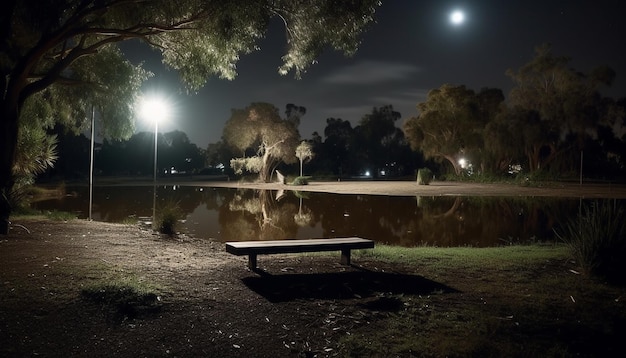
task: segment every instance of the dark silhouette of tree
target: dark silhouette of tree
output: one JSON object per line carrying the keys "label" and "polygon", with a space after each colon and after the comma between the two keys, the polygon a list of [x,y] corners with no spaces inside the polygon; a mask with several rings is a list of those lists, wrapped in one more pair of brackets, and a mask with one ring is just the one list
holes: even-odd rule
{"label": "dark silhouette of tree", "polygon": [[179,131],[173,131],[163,134],[163,145],[159,149],[157,160],[161,167],[170,172],[172,168],[180,172],[185,172],[189,174],[195,173],[204,167],[205,161],[205,156],[203,151],[196,145],[190,142],[186,133]]}
{"label": "dark silhouette of tree", "polygon": [[324,130],[325,139],[323,148],[325,149],[317,157],[326,159],[333,173],[340,177],[347,174],[355,173],[357,170],[356,164],[352,157],[354,155],[353,146],[355,132],[350,122],[339,118],[328,118],[326,121],[327,124]]}
{"label": "dark silhouette of tree", "polygon": [[485,119],[481,117],[480,107],[476,95],[473,90],[468,89],[464,86],[454,86],[447,84],[437,89],[431,90],[428,95],[426,101],[418,104],[419,115],[408,120],[404,125],[404,132],[413,150],[421,150],[427,159],[444,160],[450,163],[456,175],[460,174],[462,169],[459,159],[482,147],[481,135],[485,124]]}
{"label": "dark silhouette of tree", "polygon": [[285,115],[285,119],[292,122],[296,128],[299,127],[301,118],[306,114],[306,108],[302,106],[298,106],[290,103],[286,105]]}
{"label": "dark silhouette of tree", "polygon": [[[591,134],[594,135],[599,124],[614,121],[611,114],[617,114],[603,105],[603,99],[598,90],[604,86],[610,86],[616,73],[608,67],[599,67],[586,74],[576,71],[569,66],[570,58],[553,55],[549,45],[544,44],[536,48],[534,58],[517,71],[506,71],[515,84],[509,96],[509,105],[514,114],[512,119],[523,122],[518,125],[512,124],[513,129],[530,124],[533,128],[522,144],[528,167],[531,172],[544,169],[573,149],[577,152],[584,150],[585,138]],[[529,118],[519,118],[524,112]]]}
{"label": "dark silhouette of tree", "polygon": [[[148,175],[153,173],[154,167],[154,132],[139,132],[127,140],[105,140],[100,150],[96,155],[94,166],[100,172],[105,175]],[[157,170],[160,176],[171,172],[172,167],[179,172],[183,171],[190,174],[197,172],[205,166],[205,155],[203,151],[190,141],[184,132],[174,131],[165,133],[159,133],[157,137],[158,146],[157,163]]]}
{"label": "dark silhouette of tree", "polygon": [[372,176],[377,176],[391,163],[395,162],[396,158],[392,157],[392,147],[400,145],[404,143],[404,136],[401,130],[396,127],[395,123],[402,115],[398,112],[393,110],[393,106],[389,105],[378,108],[373,108],[372,113],[364,115],[355,130],[356,138],[354,151],[355,150],[362,168],[372,168]]}

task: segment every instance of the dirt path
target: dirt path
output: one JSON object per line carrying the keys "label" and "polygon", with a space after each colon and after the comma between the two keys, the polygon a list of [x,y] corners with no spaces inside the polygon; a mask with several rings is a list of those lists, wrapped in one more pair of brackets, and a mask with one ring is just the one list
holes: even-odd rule
{"label": "dirt path", "polygon": [[204,181],[196,182],[182,182],[178,184],[187,185],[217,187],[244,188],[275,190],[292,190],[352,194],[391,195],[390,196],[527,196],[542,196],[586,198],[626,198],[626,185],[604,184],[577,184],[567,183],[547,184],[543,186],[523,186],[512,184],[487,184],[460,182],[435,182],[428,185],[418,185],[413,181],[366,181],[314,182],[301,186],[283,185],[275,183],[248,183],[232,181],[228,182]]}

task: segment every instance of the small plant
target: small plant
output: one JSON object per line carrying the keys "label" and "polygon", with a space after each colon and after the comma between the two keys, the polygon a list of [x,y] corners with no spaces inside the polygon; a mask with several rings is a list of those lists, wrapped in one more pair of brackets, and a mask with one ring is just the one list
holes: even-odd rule
{"label": "small plant", "polygon": [[49,219],[57,221],[67,221],[76,219],[76,215],[75,214],[63,211],[51,210],[53,211],[47,211],[45,214]]}
{"label": "small plant", "polygon": [[418,170],[417,177],[417,184],[420,185],[430,185],[428,184],[432,181],[433,175],[433,174],[431,170],[427,168],[422,168]]}
{"label": "small plant", "polygon": [[176,234],[179,221],[183,218],[183,214],[179,208],[179,202],[168,202],[162,207],[158,209],[156,217],[154,223],[154,228],[159,232],[163,234],[172,235]]}
{"label": "small plant", "polygon": [[309,183],[309,181],[308,181],[310,177],[308,176],[298,176],[292,181],[292,185],[308,185]]}
{"label": "small plant", "polygon": [[132,216],[128,216],[119,221],[120,224],[131,225],[135,225],[139,223],[139,218],[138,220],[137,216],[131,215]]}
{"label": "small plant", "polygon": [[626,280],[623,276],[626,269],[626,229],[624,208],[619,206],[616,200],[612,201],[594,202],[585,208],[577,219],[571,220],[566,224],[562,233],[554,231],[557,237],[568,245],[575,259],[581,266],[582,271],[588,274],[614,281],[624,282]]}
{"label": "small plant", "polygon": [[161,308],[160,297],[155,288],[134,278],[126,278],[122,279],[114,279],[84,288],[81,293],[84,298],[88,300],[102,305],[111,309],[118,314],[124,317],[131,318],[135,318],[143,313],[157,312]]}

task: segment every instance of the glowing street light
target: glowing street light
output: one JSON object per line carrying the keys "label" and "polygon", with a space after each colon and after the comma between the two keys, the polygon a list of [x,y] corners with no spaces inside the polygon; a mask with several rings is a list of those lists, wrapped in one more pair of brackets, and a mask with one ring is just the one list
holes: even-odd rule
{"label": "glowing street light", "polygon": [[164,121],[169,115],[170,107],[168,103],[164,98],[156,96],[143,98],[140,103],[140,114],[141,118],[147,121],[153,121],[155,126],[154,133],[154,161],[153,184],[153,211],[152,220],[154,225],[156,217],[156,189],[157,169],[158,127],[159,122]]}
{"label": "glowing street light", "polygon": [[462,167],[461,168],[465,169],[467,166],[467,162],[465,158],[461,158],[458,160],[458,164]]}

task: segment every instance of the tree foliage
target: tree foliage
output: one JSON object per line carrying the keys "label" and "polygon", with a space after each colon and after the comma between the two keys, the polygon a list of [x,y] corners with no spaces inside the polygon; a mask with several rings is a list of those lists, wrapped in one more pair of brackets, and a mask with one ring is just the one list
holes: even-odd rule
{"label": "tree foliage", "polygon": [[303,141],[296,147],[295,154],[298,159],[299,159],[300,163],[300,176],[303,176],[303,162],[307,161],[313,158],[314,156],[312,145],[308,142],[307,141]]}
{"label": "tree foliage", "polygon": [[[105,175],[149,175],[153,173],[154,167],[154,132],[140,132],[135,134],[128,140],[121,141],[113,140],[105,140],[101,149],[97,154],[95,161],[96,169]],[[205,152],[190,142],[186,134],[180,130],[157,134],[157,170],[159,174],[171,174],[172,169],[190,174],[199,172],[205,166]]]}
{"label": "tree foliage", "polygon": [[324,130],[325,139],[323,149],[317,158],[324,158],[327,162],[326,166],[331,168],[332,172],[340,177],[345,174],[351,173],[356,170],[356,161],[354,160],[355,154],[353,150],[355,132],[350,122],[339,118],[328,118],[326,121],[326,126]]}
{"label": "tree foliage", "polygon": [[[126,61],[116,46],[119,42],[136,39],[145,43],[161,53],[164,63],[177,70],[190,90],[198,90],[213,74],[227,79],[236,76],[235,66],[241,55],[257,50],[257,43],[264,37],[270,20],[277,19],[284,24],[287,46],[279,72],[285,74],[291,72],[298,78],[321,52],[329,47],[351,55],[358,48],[360,35],[372,20],[376,8],[380,5],[378,0],[314,1],[273,0],[245,1],[199,0],[156,0],[152,1],[120,0],[85,1],[81,0],[37,1],[8,0],[4,3],[0,18],[0,86],[3,90],[0,106],[0,185],[3,199],[14,182],[12,171],[18,140],[18,123],[23,115],[22,110],[27,101],[34,101],[50,115],[37,120],[69,124],[80,130],[91,107],[95,106],[105,120],[106,133],[113,137],[127,137],[132,133],[133,103],[142,82],[148,77],[148,73]],[[9,211],[3,203],[0,219],[7,222]]]}
{"label": "tree foliage", "polygon": [[296,162],[295,152],[300,136],[294,122],[280,117],[278,110],[275,106],[267,103],[254,103],[242,110],[233,110],[231,117],[226,123],[223,134],[224,141],[244,153],[249,149],[255,149],[255,154],[249,157],[245,156],[231,160],[231,166],[237,174],[241,174],[244,170],[253,173],[259,173],[259,181],[268,182],[275,167],[281,162],[288,164]]}
{"label": "tree foliage", "polygon": [[456,86],[445,84],[439,88],[430,91],[425,102],[419,103],[417,106],[419,115],[410,119],[404,123],[404,131],[412,148],[422,150],[426,158],[431,158],[439,160],[448,160],[457,175],[461,173],[461,166],[458,160],[467,153],[480,146],[481,139],[480,132],[484,126],[484,120],[480,114],[480,108],[475,92],[463,86]]}
{"label": "tree foliage", "polygon": [[396,125],[396,121],[401,118],[401,114],[393,109],[393,106],[389,105],[377,108],[373,108],[371,113],[364,115],[355,130],[356,140],[354,145],[354,149],[360,159],[359,162],[362,167],[373,169],[373,175],[377,176],[388,171],[397,166],[397,162],[405,160],[402,156],[404,149],[408,149],[403,132]]}
{"label": "tree foliage", "polygon": [[503,121],[509,125],[509,131],[523,134],[521,143],[517,142],[526,157],[529,171],[535,171],[546,167],[574,148],[576,152],[583,150],[586,136],[595,135],[599,124],[611,125],[620,115],[615,110],[613,105],[606,102],[598,91],[604,86],[610,86],[615,76],[614,71],[606,66],[599,67],[586,74],[574,70],[569,66],[570,58],[553,55],[549,45],[544,44],[536,48],[534,58],[517,71],[508,70],[507,74],[511,77],[515,84],[509,96],[509,105],[508,118]]}
{"label": "tree foliage", "polygon": [[408,120],[403,127],[413,149],[422,150],[426,158],[438,158],[447,160],[458,174],[461,168],[457,160],[462,156],[479,165],[480,171],[496,174],[508,173],[513,165],[531,173],[548,170],[560,173],[572,173],[580,170],[580,157],[583,150],[592,144],[592,158],[605,162],[610,162],[609,157],[618,158],[617,152],[620,123],[624,118],[624,109],[614,101],[601,95],[600,90],[613,82],[615,72],[606,66],[599,67],[585,74],[571,68],[567,57],[552,55],[550,45],[541,45],[536,50],[535,57],[516,71],[509,70],[507,74],[512,78],[514,85],[505,103],[501,90],[488,88],[476,93],[462,86],[445,85],[430,92],[426,101],[418,104],[419,115]]}

